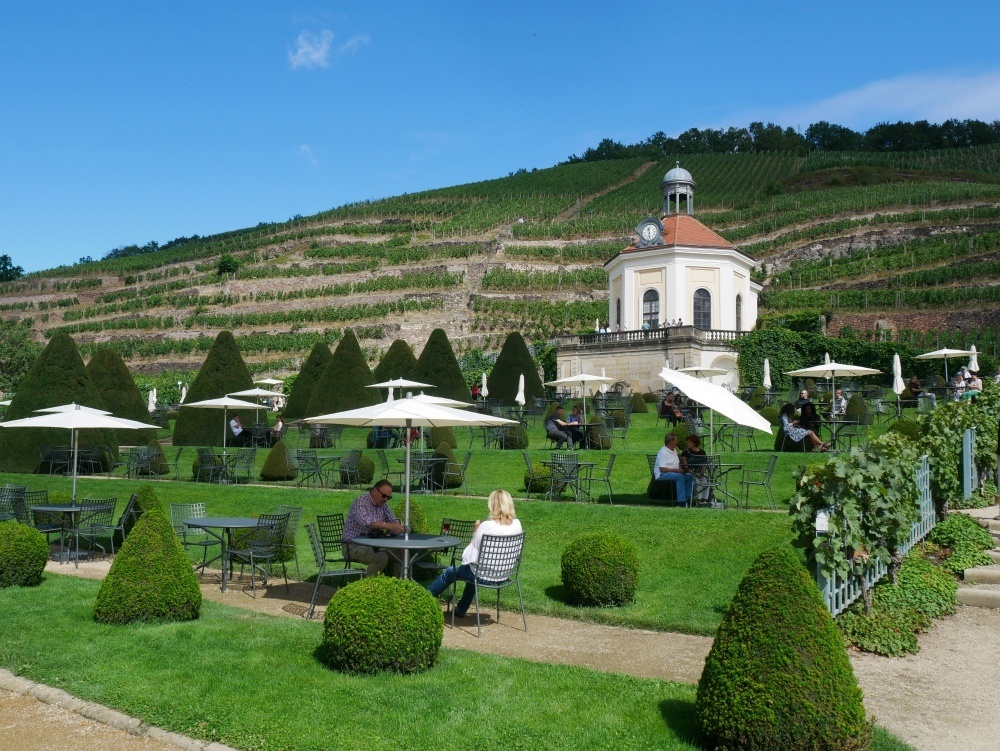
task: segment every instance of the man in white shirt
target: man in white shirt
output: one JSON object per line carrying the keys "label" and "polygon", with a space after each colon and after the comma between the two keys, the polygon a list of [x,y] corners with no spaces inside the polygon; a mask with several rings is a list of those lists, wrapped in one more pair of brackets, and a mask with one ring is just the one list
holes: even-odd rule
{"label": "man in white shirt", "polygon": [[659,450],[656,458],[654,470],[654,480],[658,482],[674,482],[677,490],[677,504],[684,506],[690,504],[694,482],[694,475],[683,471],[678,454],[676,450],[678,441],[677,437],[673,432],[665,435],[665,446]]}

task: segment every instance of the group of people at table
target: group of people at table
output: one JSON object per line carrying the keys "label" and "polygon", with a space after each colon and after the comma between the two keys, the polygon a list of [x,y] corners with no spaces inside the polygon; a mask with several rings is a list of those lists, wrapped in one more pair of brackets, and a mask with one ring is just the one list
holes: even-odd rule
{"label": "group of people at table", "polygon": [[[373,535],[397,535],[405,533],[404,526],[387,505],[393,496],[393,486],[388,480],[380,480],[369,491],[355,499],[350,508],[344,525],[343,554],[349,560],[367,565],[365,577],[375,576],[386,570],[391,558],[386,550],[353,542],[357,538]],[[522,533],[521,523],[516,517],[513,499],[507,491],[500,489],[492,492],[488,499],[489,518],[475,521],[473,538],[463,551],[460,565],[447,567],[427,588],[436,597],[457,581],[466,581],[466,587],[456,607],[455,617],[465,617],[475,595],[473,582],[476,577],[474,566],[478,561],[483,535],[508,536]],[[395,576],[401,575],[401,563],[396,559],[393,567]]]}

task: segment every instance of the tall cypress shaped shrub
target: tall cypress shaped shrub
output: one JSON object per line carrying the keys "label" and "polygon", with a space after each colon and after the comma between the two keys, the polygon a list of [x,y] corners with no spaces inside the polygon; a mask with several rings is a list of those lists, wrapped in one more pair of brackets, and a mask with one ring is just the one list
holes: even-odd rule
{"label": "tall cypress shaped shrub", "polygon": [[306,411],[316,384],[323,372],[332,360],[333,356],[326,342],[317,342],[302,367],[291,388],[283,414],[287,421],[298,420],[306,416]]}
{"label": "tall cypress shaped shrub", "polygon": [[[251,375],[238,349],[233,334],[224,330],[217,337],[188,393],[184,404],[223,397],[232,392],[254,388]],[[230,411],[227,418],[222,409],[187,408],[183,406],[179,409],[174,431],[173,446],[222,446],[224,434],[229,429],[227,422],[235,415],[239,415],[244,426],[249,427],[255,420],[256,411],[251,409]]]}
{"label": "tall cypress shaped shrub", "polygon": [[305,416],[310,417],[369,406],[376,404],[381,400],[379,389],[365,388],[375,382],[354,331],[347,330],[327,366],[317,381],[307,407]]}
{"label": "tall cypress shaped shrub", "polygon": [[401,378],[409,378],[410,374],[415,366],[417,361],[412,349],[406,341],[401,339],[396,339],[390,346],[373,372],[376,383]]}
{"label": "tall cypress shaped shrub", "polygon": [[[104,403],[88,375],[82,359],[74,341],[69,335],[61,333],[54,336],[21,382],[4,419],[11,420],[37,416],[36,410],[72,403],[105,410]],[[40,463],[39,449],[43,446],[68,446],[70,442],[70,431],[56,428],[0,428],[0,471],[29,473],[36,471]],[[117,435],[114,430],[84,430],[79,432],[79,446],[109,445],[116,454],[118,447]]]}
{"label": "tall cypress shaped shrub", "polygon": [[432,332],[409,378],[415,381],[431,384],[436,387],[431,392],[434,396],[448,398],[468,402],[470,398],[469,389],[466,384],[450,342],[444,330],[439,328]]}
{"label": "tall cypress shaped shrub", "polygon": [[487,385],[490,397],[502,399],[506,405],[513,405],[517,394],[520,375],[524,374],[526,404],[531,404],[532,397],[544,398],[545,392],[534,361],[521,334],[515,331],[508,334],[494,366],[487,379]]}
{"label": "tall cypress shaped shrub", "polygon": [[[97,350],[86,366],[86,370],[95,388],[104,402],[105,409],[111,411],[114,416],[142,422],[151,423],[147,405],[136,385],[132,375],[116,351],[105,347]],[[145,445],[157,439],[157,431],[153,429],[117,430],[119,443],[125,445]]]}
{"label": "tall cypress shaped shrub", "polygon": [[868,748],[870,729],[859,688],[843,641],[811,577],[788,547],[762,552],[742,580],[717,633],[698,686],[695,711],[710,747],[754,751],[781,749],[787,751],[861,751]]}

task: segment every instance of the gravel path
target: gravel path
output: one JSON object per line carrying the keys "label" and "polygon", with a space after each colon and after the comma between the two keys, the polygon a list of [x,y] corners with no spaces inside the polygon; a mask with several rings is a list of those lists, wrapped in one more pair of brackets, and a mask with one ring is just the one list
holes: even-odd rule
{"label": "gravel path", "polygon": [[[921,637],[919,654],[894,660],[856,652],[851,656],[871,717],[921,751],[994,751],[1000,737],[1000,716],[995,709],[1000,689],[1000,611],[961,607],[956,614],[938,621],[936,627]],[[489,613],[483,617],[483,638],[476,638],[475,617],[460,618],[455,629],[445,628],[445,646],[504,655],[548,663],[580,665],[594,670],[696,684],[712,641],[707,637],[628,629],[529,615],[526,634],[518,614],[504,611],[499,625]],[[171,747],[125,734],[121,742],[106,739],[99,729],[89,720],[80,717],[81,728],[74,728],[75,720],[60,715],[64,710],[0,691],[0,751],[42,751],[49,748],[106,749],[162,749]],[[312,594],[312,585],[295,583],[287,595],[282,582],[253,598],[237,584],[222,595],[217,575],[205,577],[201,588],[206,599],[269,614],[301,618]],[[81,563],[79,571],[50,562],[49,571],[102,579],[108,562]],[[325,603],[333,591],[323,586],[319,600]]]}

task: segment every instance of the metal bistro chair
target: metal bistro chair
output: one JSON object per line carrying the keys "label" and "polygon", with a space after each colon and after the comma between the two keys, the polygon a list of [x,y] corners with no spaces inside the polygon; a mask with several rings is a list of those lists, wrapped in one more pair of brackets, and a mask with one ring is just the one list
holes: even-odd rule
{"label": "metal bistro chair", "polygon": [[528,452],[523,452],[523,456],[526,464],[525,483],[525,488],[526,492],[525,497],[525,501],[529,500],[532,485],[540,478],[535,475],[533,466]]}
{"label": "metal bistro chair", "polygon": [[607,464],[604,468],[593,467],[589,468],[587,475],[581,479],[586,485],[586,492],[589,497],[596,500],[596,496],[593,494],[592,487],[594,483],[598,483],[606,485],[608,490],[609,505],[613,505],[613,499],[611,481],[611,475],[615,461],[616,455],[612,453],[609,455]]}
{"label": "metal bistro chair", "polygon": [[[76,553],[76,562],[78,567],[80,538],[85,539],[90,545],[92,551],[96,545],[106,556],[107,550],[97,542],[98,538],[106,536],[110,527],[113,525],[114,513],[118,498],[108,498],[106,499],[85,499],[80,504],[82,509],[77,515],[75,527],[69,530],[74,539],[74,545]],[[113,533],[111,539],[111,550],[114,555]]]}
{"label": "metal bistro chair", "polygon": [[249,483],[253,472],[257,449],[253,447],[241,448],[237,450],[237,455],[231,466],[235,480],[233,481],[238,481],[239,476],[242,472],[245,476],[246,483]]}
{"label": "metal bistro chair", "polygon": [[245,565],[250,565],[251,573],[252,594],[256,598],[256,582],[255,569],[261,572],[263,586],[267,586],[268,573],[262,564],[266,564],[270,570],[276,557],[281,563],[287,592],[289,588],[286,565],[279,555],[282,547],[289,515],[263,514],[259,516],[257,525],[238,547],[227,549],[227,560],[230,572],[234,563],[239,562],[241,579]]}
{"label": "metal bistro chair", "polygon": [[356,449],[348,451],[341,460],[337,469],[339,476],[339,484],[343,487],[353,487],[360,484],[360,463],[362,456],[362,452]]}
{"label": "metal bistro chair", "polygon": [[[497,622],[500,622],[500,590],[516,585],[525,633],[528,629],[522,594],[519,581],[519,573],[525,536],[523,532],[516,535],[507,536],[485,535],[481,538],[479,554],[477,563],[471,565],[474,576],[473,580],[477,627],[477,637],[481,637],[480,603],[479,592],[480,588],[493,589],[497,591]],[[455,610],[452,609],[452,626],[454,629]]]}
{"label": "metal bistro chair", "polygon": [[296,487],[300,487],[304,483],[311,485],[317,484],[320,486],[325,486],[325,479],[321,462],[315,449],[300,449],[296,451],[296,462],[298,466],[298,473],[296,479]]}
{"label": "metal bistro chair", "polygon": [[740,503],[744,509],[748,509],[750,488],[756,486],[764,488],[769,507],[775,511],[777,507],[775,496],[771,487],[771,482],[776,466],[778,458],[777,454],[771,454],[766,469],[762,470],[743,469],[740,481]]}
{"label": "metal bistro chair", "polygon": [[299,565],[297,554],[296,541],[297,532],[300,524],[304,509],[300,507],[280,504],[275,507],[275,514],[278,515],[288,514],[288,520],[285,535],[280,546],[284,549],[291,551],[295,559],[296,573],[297,578],[301,580]]}
{"label": "metal bistro chair", "polygon": [[308,611],[304,617],[312,619],[314,615],[316,601],[320,586],[324,579],[343,579],[349,577],[362,577],[363,571],[348,568],[340,569],[326,569],[327,559],[326,547],[321,539],[315,524],[307,524],[306,527],[317,568],[316,580]]}
{"label": "metal bistro chair", "polygon": [[121,532],[123,544],[126,534],[126,526],[131,520],[131,526],[134,526],[134,519],[131,518],[136,515],[136,510],[137,494],[132,494],[126,504],[121,515],[119,517],[117,524],[112,523],[106,526],[106,532],[111,536],[112,552],[114,556],[114,540],[116,532]]}
{"label": "metal bistro chair", "polygon": [[[457,491],[462,488],[466,483],[466,474],[473,453],[467,451],[461,464],[449,462],[445,462],[442,477],[442,487]],[[459,483],[453,487],[449,487],[449,480],[458,478]]]}
{"label": "metal bistro chair", "polygon": [[377,449],[376,453],[379,461],[382,478],[391,481],[394,487],[399,487],[402,485],[405,473],[405,470],[391,470],[385,450],[386,449]]}
{"label": "metal bistro chair", "polygon": [[580,493],[580,467],[574,455],[572,462],[554,456],[550,466],[551,472],[550,488],[548,498],[552,501],[568,487],[572,489],[574,501],[578,501]]}
{"label": "metal bistro chair", "polygon": [[176,451],[173,460],[166,462],[168,466],[173,468],[174,476],[174,480],[179,480],[179,462],[185,447],[179,447]]}
{"label": "metal bistro chair", "polygon": [[316,522],[321,542],[325,551],[325,559],[327,563],[343,563],[344,570],[352,570],[359,575],[363,574],[364,569],[352,569],[354,562],[344,553],[347,549],[344,543],[344,515],[339,513],[316,516]]}
{"label": "metal bistro chair", "polygon": [[49,474],[67,474],[71,472],[72,468],[72,453],[71,449],[64,447],[53,448],[49,456]]}
{"label": "metal bistro chair", "polygon": [[[449,566],[459,565],[461,558],[461,554],[471,541],[475,531],[475,521],[444,518],[441,523],[440,532],[441,536],[451,536],[459,539],[459,543],[447,550],[432,554],[418,561],[414,566],[419,570],[433,572],[435,575]],[[448,556],[449,563],[445,563],[441,560],[443,556]]]}
{"label": "metal bistro chair", "polygon": [[202,528],[198,527],[189,527],[183,523],[185,519],[206,518],[206,505],[202,503],[192,503],[190,504],[170,504],[170,517],[172,526],[175,532],[181,539],[182,546],[186,550],[191,546],[203,548],[203,561],[200,567],[203,571],[207,564],[207,549],[214,546],[221,546],[221,540],[211,535]]}
{"label": "metal bistro chair", "polygon": [[11,484],[6,484],[0,490],[0,521],[14,519],[25,524],[21,519],[20,506],[27,507],[24,503],[28,490],[28,486],[15,486]]}
{"label": "metal bistro chair", "polygon": [[63,538],[66,518],[62,514],[49,512],[35,512],[30,510],[32,506],[48,505],[48,490],[39,490],[37,491],[28,491],[25,495],[25,507],[30,515],[29,522],[32,526],[46,537],[46,542],[50,544],[50,535],[58,534],[60,539],[60,547],[64,544]]}

